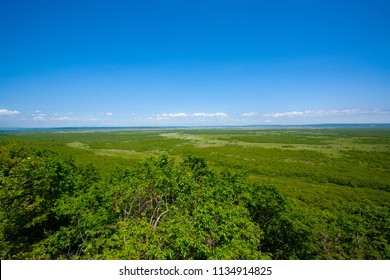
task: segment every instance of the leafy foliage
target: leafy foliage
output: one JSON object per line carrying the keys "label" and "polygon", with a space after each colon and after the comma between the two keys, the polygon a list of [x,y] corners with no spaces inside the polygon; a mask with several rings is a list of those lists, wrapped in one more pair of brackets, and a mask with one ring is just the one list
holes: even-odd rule
{"label": "leafy foliage", "polygon": [[270,184],[250,183],[242,172],[225,169],[221,172],[213,171],[204,159],[193,155],[185,156],[180,162],[166,154],[146,159],[136,167],[118,169],[106,178],[101,178],[92,165],[82,166],[75,164],[74,160],[53,152],[30,147],[21,142],[1,143],[0,154],[0,250],[2,259],[313,259],[389,259],[390,206],[386,203],[380,206],[369,203],[349,203],[339,212],[298,207],[296,203],[286,197]]}
{"label": "leafy foliage", "polygon": [[17,142],[2,146],[1,152],[0,171],[1,187],[0,191],[1,207],[1,219],[2,255],[10,257],[24,257],[25,252],[60,229],[62,225],[70,223],[70,216],[60,216],[58,205],[65,197],[76,197],[78,193],[88,186],[99,180],[92,167],[79,168],[74,165],[71,159],[61,159],[55,154],[45,151],[35,150]]}

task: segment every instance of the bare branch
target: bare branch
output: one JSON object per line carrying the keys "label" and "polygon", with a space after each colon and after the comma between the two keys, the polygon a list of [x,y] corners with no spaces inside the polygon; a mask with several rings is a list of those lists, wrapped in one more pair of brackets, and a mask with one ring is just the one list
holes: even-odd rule
{"label": "bare branch", "polygon": [[158,218],[156,220],[154,224],[153,230],[154,229],[155,230],[159,221],[162,216],[163,215],[168,212],[169,212],[169,209],[160,214]]}

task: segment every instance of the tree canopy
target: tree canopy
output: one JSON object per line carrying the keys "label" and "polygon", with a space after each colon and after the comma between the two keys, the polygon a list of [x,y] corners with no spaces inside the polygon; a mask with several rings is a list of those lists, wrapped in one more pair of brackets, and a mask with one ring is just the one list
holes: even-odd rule
{"label": "tree canopy", "polygon": [[347,204],[340,213],[300,208],[270,185],[249,183],[244,174],[229,169],[219,173],[212,170],[204,159],[190,155],[179,161],[165,154],[142,161],[136,168],[118,169],[107,178],[102,178],[92,165],[77,166],[72,158],[66,158],[54,152],[33,148],[21,142],[1,143],[0,155],[0,250],[2,259],[390,259],[390,205],[378,206],[370,204]]}

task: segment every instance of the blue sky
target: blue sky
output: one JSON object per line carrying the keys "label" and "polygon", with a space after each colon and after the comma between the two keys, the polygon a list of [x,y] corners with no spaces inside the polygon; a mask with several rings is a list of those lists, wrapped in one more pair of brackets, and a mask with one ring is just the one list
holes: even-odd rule
{"label": "blue sky", "polygon": [[204,0],[128,1],[40,1],[0,0],[0,127],[129,126],[160,125],[228,125],[346,123],[390,123],[390,1],[290,1]]}

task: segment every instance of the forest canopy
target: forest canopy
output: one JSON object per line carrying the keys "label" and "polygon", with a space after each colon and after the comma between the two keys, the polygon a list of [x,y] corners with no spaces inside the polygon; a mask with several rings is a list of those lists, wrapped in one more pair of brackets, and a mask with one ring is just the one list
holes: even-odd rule
{"label": "forest canopy", "polygon": [[2,142],[0,150],[0,250],[2,259],[390,259],[390,206],[386,204],[380,206],[369,203],[348,203],[337,213],[317,209],[312,210],[299,207],[270,184],[250,183],[242,172],[226,169],[221,172],[213,171],[203,158],[188,155],[179,161],[165,154],[148,158],[133,168],[118,168],[108,176],[101,176],[93,165],[77,165],[72,158],[52,151],[30,146],[20,141]]}

